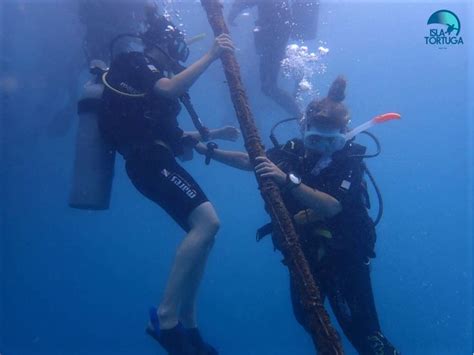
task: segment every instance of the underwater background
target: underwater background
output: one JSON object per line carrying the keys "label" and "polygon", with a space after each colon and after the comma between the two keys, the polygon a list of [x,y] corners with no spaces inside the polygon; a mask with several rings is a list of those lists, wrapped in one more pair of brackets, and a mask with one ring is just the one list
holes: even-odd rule
{"label": "underwater background", "polygon": [[[121,158],[117,158],[111,207],[104,212],[72,210],[67,204],[71,178],[77,122],[74,100],[68,93],[78,91],[89,78],[81,48],[84,31],[77,14],[77,4],[74,0],[52,1],[1,0],[0,7],[0,87],[1,91],[0,132],[0,349],[1,355],[69,354],[165,354],[144,332],[148,306],[158,303],[176,247],[184,233],[163,211],[138,193],[127,178]],[[348,79],[347,102],[354,127],[378,114],[394,111],[402,113],[402,119],[373,129],[382,144],[382,155],[367,162],[384,196],[384,216],[377,228],[376,258],[372,262],[372,280],[382,331],[405,354],[469,354],[474,351],[472,344],[472,200],[473,136],[472,45],[473,11],[468,2],[357,2],[321,1],[318,40],[306,44],[313,52],[321,43],[330,50],[323,60],[327,70],[311,78],[314,86],[323,96],[336,75],[343,74]],[[219,348],[221,354],[302,355],[315,353],[311,340],[293,317],[289,295],[288,272],[268,238],[257,244],[254,231],[268,221],[253,175],[216,164],[205,165],[201,155],[185,165],[214,203],[222,224],[201,288],[199,303],[200,326],[205,337]],[[257,124],[267,147],[271,146],[268,136],[271,126],[288,115],[259,91],[258,62],[253,43],[254,10],[238,19],[238,28],[231,28],[244,80]],[[237,123],[220,62],[215,62],[189,92],[203,121],[210,127]],[[461,21],[464,44],[442,49],[425,44],[428,16],[444,7],[456,13]],[[212,42],[212,33],[200,4],[191,0],[169,5],[180,12],[187,34],[207,33],[207,38],[191,47],[190,63],[204,53]],[[281,142],[299,133],[291,123],[276,131]],[[242,139],[235,143],[220,143],[224,148],[243,150]],[[183,127],[193,128],[184,111],[179,118]],[[377,205],[373,189],[371,214],[376,215]],[[345,338],[346,354],[356,354]],[[282,78],[282,83],[292,89],[293,81]],[[357,139],[374,149],[370,140]],[[99,17],[109,18],[109,13],[97,13]]]}

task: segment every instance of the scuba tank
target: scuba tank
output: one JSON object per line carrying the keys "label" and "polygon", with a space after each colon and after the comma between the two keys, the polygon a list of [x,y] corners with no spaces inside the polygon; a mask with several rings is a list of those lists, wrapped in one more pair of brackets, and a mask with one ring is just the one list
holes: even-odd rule
{"label": "scuba tank", "polygon": [[104,210],[109,208],[114,170],[116,152],[114,146],[103,138],[99,126],[99,116],[101,108],[101,100],[104,88],[100,78],[102,73],[107,70],[105,64],[96,62],[91,67],[91,73],[95,75],[94,79],[86,84],[81,98],[78,103],[79,124],[76,139],[75,157],[73,169],[72,182],[69,199],[69,206],[73,208],[92,210]]}

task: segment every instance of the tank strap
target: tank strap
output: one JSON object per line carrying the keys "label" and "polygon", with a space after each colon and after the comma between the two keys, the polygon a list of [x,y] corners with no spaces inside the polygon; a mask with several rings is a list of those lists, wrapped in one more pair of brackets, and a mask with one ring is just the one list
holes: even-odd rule
{"label": "tank strap", "polygon": [[145,97],[146,94],[144,93],[132,94],[121,91],[113,87],[112,86],[107,80],[107,78],[108,72],[104,72],[102,76],[102,82],[105,86],[116,94],[128,97],[137,98],[141,98]]}

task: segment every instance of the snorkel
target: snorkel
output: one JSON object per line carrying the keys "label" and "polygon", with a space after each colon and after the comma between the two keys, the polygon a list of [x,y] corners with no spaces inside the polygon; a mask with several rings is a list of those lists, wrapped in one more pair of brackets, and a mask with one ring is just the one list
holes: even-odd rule
{"label": "snorkel", "polygon": [[202,40],[206,38],[206,34],[205,33],[201,33],[199,34],[187,39],[185,39],[186,44],[189,46],[201,41]]}
{"label": "snorkel", "polygon": [[382,123],[390,121],[390,120],[401,119],[401,115],[398,113],[392,112],[388,112],[390,113],[387,113],[376,116],[370,120],[360,125],[346,133],[345,136],[346,141],[350,140],[360,133],[364,132],[376,125]]}

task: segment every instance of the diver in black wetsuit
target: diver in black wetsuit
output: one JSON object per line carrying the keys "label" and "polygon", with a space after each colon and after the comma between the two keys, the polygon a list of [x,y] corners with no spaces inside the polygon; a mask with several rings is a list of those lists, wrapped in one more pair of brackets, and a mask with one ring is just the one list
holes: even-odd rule
{"label": "diver in black wetsuit", "polygon": [[115,55],[109,70],[103,74],[102,79],[104,86],[99,123],[103,135],[125,159],[128,176],[138,191],[164,209],[186,232],[186,236],[178,248],[164,294],[159,306],[150,310],[150,323],[146,331],[172,355],[214,355],[218,352],[211,346],[203,341],[197,328],[196,313],[196,298],[207,260],[219,227],[219,220],[213,206],[192,176],[176,161],[176,156],[186,160],[191,158],[194,145],[206,135],[208,139],[236,140],[240,132],[233,127],[197,132],[184,132],[178,127],[177,117],[180,111],[180,100],[194,83],[223,52],[233,50],[233,45],[229,35],[222,35],[216,38],[212,48],[196,62],[185,68],[178,63],[187,60],[189,52],[182,33],[166,18],[153,13],[154,9],[148,8],[148,29],[141,37],[145,47],[144,53],[135,51]]}
{"label": "diver in black wetsuit", "polygon": [[[299,235],[302,248],[323,298],[327,297],[337,319],[347,337],[361,355],[395,355],[399,353],[382,334],[375,306],[370,277],[369,261],[375,256],[374,249],[376,236],[374,224],[367,211],[368,197],[364,180],[365,169],[363,159],[366,148],[350,140],[346,141],[344,134],[347,130],[348,112],[343,103],[346,81],[339,77],[332,85],[327,98],[311,101],[306,110],[306,116],[304,140],[294,139],[279,147],[267,151],[268,157],[258,157],[255,172],[262,177],[270,177],[280,186],[283,198]],[[213,159],[240,169],[250,170],[251,166],[247,153],[214,150],[211,154]],[[290,278],[291,293],[294,313],[299,323],[309,332],[306,316],[300,301],[300,295]],[[205,146],[198,144],[197,149],[200,153],[210,155]]]}
{"label": "diver in black wetsuit", "polygon": [[[294,0],[292,5],[289,0],[235,0],[228,15],[228,22],[233,26],[236,18],[245,9],[257,6],[258,10],[258,18],[255,24],[254,35],[255,48],[260,58],[260,76],[262,92],[271,98],[287,112],[293,116],[300,116],[300,110],[293,96],[287,92],[278,87],[278,78],[281,62],[285,55],[286,47],[291,36],[296,39],[313,39],[316,34],[315,26],[317,14],[317,5],[314,0]],[[306,13],[308,19],[306,24],[299,19]]]}

